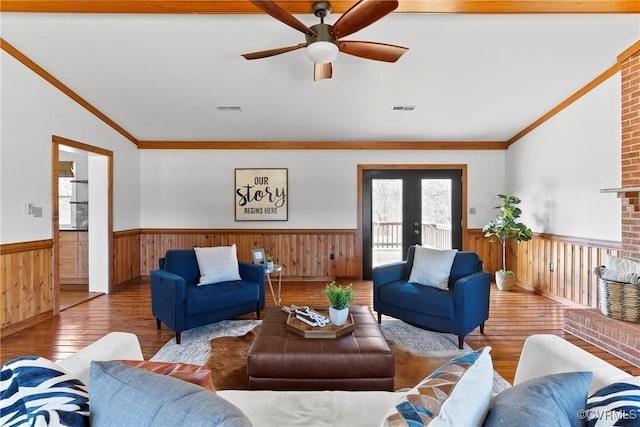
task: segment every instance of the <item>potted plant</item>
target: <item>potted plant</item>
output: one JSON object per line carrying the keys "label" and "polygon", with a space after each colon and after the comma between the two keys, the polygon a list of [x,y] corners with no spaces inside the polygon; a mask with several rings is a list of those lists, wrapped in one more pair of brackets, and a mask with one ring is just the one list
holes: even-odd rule
{"label": "potted plant", "polygon": [[268,270],[272,270],[274,265],[273,258],[273,257],[269,255],[265,257],[266,265],[266,269]]}
{"label": "potted plant", "polygon": [[531,240],[533,233],[526,225],[517,221],[522,213],[521,209],[517,206],[521,201],[518,197],[510,195],[500,194],[496,195],[501,199],[503,205],[494,207],[500,210],[500,214],[483,227],[484,237],[491,237],[491,241],[500,241],[502,248],[502,269],[497,271],[495,277],[498,288],[502,290],[508,290],[515,284],[516,280],[515,274],[511,271],[507,270],[506,261],[506,246],[508,241],[511,240],[518,242]]}
{"label": "potted plant", "polygon": [[329,312],[329,317],[332,323],[337,326],[342,326],[347,320],[350,305],[355,299],[355,293],[353,290],[352,284],[343,287],[338,285],[337,285],[335,281],[327,284],[324,291],[330,303]]}

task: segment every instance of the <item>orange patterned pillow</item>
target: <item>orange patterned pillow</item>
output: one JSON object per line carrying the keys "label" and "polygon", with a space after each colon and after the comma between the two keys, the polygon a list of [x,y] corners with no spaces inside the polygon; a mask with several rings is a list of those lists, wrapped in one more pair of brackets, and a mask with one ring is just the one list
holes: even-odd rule
{"label": "orange patterned pillow", "polygon": [[216,391],[212,381],[212,375],[210,369],[206,367],[192,364],[165,362],[126,360],[117,360],[117,362],[155,373],[169,376],[195,384],[214,392]]}

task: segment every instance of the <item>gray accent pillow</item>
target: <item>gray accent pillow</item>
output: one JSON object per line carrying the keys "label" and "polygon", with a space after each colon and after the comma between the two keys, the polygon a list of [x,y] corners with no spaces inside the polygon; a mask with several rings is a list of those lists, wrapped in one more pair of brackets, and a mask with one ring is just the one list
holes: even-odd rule
{"label": "gray accent pillow", "polygon": [[578,427],[584,425],[584,416],[588,390],[592,377],[592,372],[571,372],[544,376],[527,381],[505,390],[493,398],[490,405],[483,427],[527,425],[529,427]]}
{"label": "gray accent pillow", "polygon": [[99,362],[93,361],[91,365],[89,384],[90,415],[92,427],[107,426],[111,427],[134,426],[138,427],[187,426],[203,426],[240,427],[251,426],[251,423],[241,410],[223,398],[199,386],[174,378],[157,374],[115,362]]}

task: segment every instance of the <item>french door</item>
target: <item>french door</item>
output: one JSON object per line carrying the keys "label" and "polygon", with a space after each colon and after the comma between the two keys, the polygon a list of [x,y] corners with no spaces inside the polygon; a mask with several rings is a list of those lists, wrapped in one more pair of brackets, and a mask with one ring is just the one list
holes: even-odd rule
{"label": "french door", "polygon": [[363,279],[370,280],[375,266],[403,260],[409,247],[416,244],[439,249],[461,248],[462,240],[462,170],[456,169],[368,169],[363,171],[362,191],[363,259]]}

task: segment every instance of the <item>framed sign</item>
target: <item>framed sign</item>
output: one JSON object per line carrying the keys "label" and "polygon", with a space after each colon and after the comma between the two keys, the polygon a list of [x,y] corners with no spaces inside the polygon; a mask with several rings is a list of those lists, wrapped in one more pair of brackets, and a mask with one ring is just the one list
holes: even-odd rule
{"label": "framed sign", "polygon": [[265,264],[266,262],[264,249],[261,248],[251,249],[253,263],[256,264]]}
{"label": "framed sign", "polygon": [[235,168],[234,204],[236,221],[288,221],[288,169],[277,169],[273,168],[259,169],[247,169]]}

